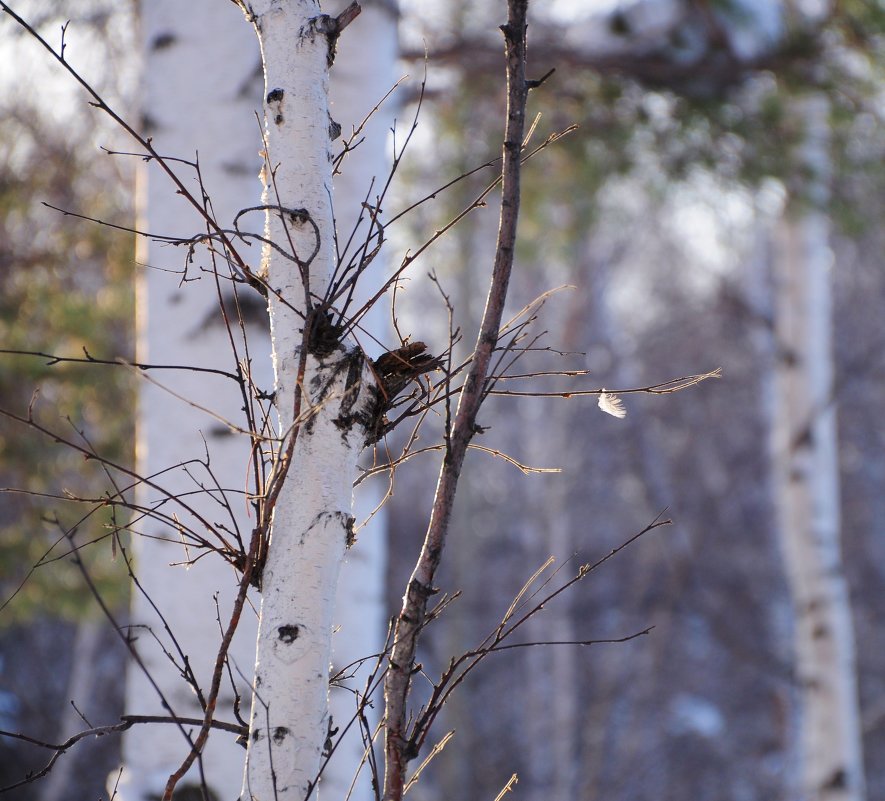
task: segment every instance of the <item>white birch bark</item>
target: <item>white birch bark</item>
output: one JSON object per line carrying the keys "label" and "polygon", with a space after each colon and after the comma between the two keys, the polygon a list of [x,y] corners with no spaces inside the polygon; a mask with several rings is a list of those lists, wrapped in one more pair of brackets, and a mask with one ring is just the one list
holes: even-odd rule
{"label": "white birch bark", "polygon": [[365,389],[371,380],[362,351],[353,344],[318,347],[315,337],[304,336],[305,320],[314,321],[313,309],[326,291],[335,260],[331,203],[330,120],[328,109],[329,18],[321,15],[318,3],[306,0],[283,3],[264,0],[243,5],[258,34],[265,69],[267,161],[265,203],[282,207],[267,213],[266,236],[300,261],[300,265],[273,248],[265,250],[270,303],[277,406],[284,450],[298,430],[287,476],[275,506],[271,538],[262,581],[262,595],[249,744],[242,796],[257,801],[304,799],[311,791],[317,778],[328,730],[328,689],[335,590],[352,522],[352,486],[366,431],[358,421],[373,399]]}
{"label": "white birch bark", "polygon": [[[261,60],[255,40],[235,6],[215,0],[152,0],[141,3],[141,30],[144,64],[143,124],[160,153],[192,159],[199,152],[202,175],[219,222],[227,227],[240,207],[258,204],[258,132],[254,114],[261,101],[261,85],[254,77]],[[230,349],[219,317],[214,279],[198,268],[211,266],[204,252],[198,252],[187,283],[180,281],[185,251],[142,239],[136,261],[142,265],[138,287],[138,355],[139,361],[230,369]],[[201,684],[207,689],[220,636],[213,595],[218,593],[221,619],[226,624],[238,578],[219,559],[205,558],[189,569],[169,565],[189,558],[184,548],[149,537],[177,538],[172,528],[151,521],[140,526],[148,537],[133,538],[137,576],[154,602],[159,606],[184,649]],[[236,490],[245,488],[249,450],[247,438],[233,435],[216,420],[151,383],[141,383],[137,457],[139,473],[149,476],[187,459],[203,458],[207,446],[220,485]],[[180,765],[189,747],[173,725],[136,726],[123,736],[123,757],[126,770],[117,795],[125,801],[159,798],[170,774]],[[191,236],[205,230],[205,225],[154,164],[142,166],[138,192],[139,228],[171,236]],[[204,374],[165,370],[150,376],[179,395],[237,422],[242,399],[233,383]],[[134,628],[137,649],[177,715],[203,717],[194,695],[145,629]],[[244,752],[230,733],[212,733],[201,758],[209,788],[217,798],[229,798],[241,782]],[[132,664],[127,674],[126,713],[168,715],[142,672]],[[233,663],[247,677],[254,658],[255,615],[244,613],[231,652]],[[146,597],[133,589],[131,624],[150,627],[168,649],[172,646]],[[172,492],[194,493],[195,481],[180,470],[162,474],[161,482]],[[187,501],[215,521],[223,514],[215,501],[190,494]],[[232,691],[224,684],[218,703],[218,719],[235,722],[231,711]],[[256,354],[269,352],[266,329],[250,325],[251,346]],[[229,496],[247,540],[250,528],[244,501],[235,494]],[[186,168],[175,164],[176,169],[200,195]],[[138,500],[149,504],[159,500],[146,490]],[[269,364],[258,383],[270,387]],[[180,786],[196,782],[196,765]],[[248,680],[243,680],[239,691],[248,699]]]}
{"label": "white birch bark", "polygon": [[804,200],[792,199],[781,227],[775,266],[777,360],[772,444],[778,522],[788,581],[795,610],[795,657],[800,696],[800,728],[803,798],[807,801],[862,801],[865,795],[853,634],[849,597],[840,556],[840,527],[836,416],[833,380],[832,325],[830,274],[833,256],[829,246],[829,222],[824,208],[828,199],[829,157],[828,102],[819,95],[796,101],[795,110],[805,129],[799,169],[809,176]]}

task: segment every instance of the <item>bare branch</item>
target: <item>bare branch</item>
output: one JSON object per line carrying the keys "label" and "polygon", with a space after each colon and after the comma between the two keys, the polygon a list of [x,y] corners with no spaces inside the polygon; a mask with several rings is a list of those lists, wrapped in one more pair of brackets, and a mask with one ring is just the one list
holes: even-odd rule
{"label": "bare branch", "polygon": [[472,362],[459,401],[436,491],[430,522],[422,550],[408,586],[397,622],[385,689],[387,731],[385,743],[386,760],[384,801],[400,801],[405,783],[406,765],[417,753],[406,735],[407,703],[418,639],[426,618],[428,601],[436,592],[433,583],[448,532],[456,488],[468,446],[475,432],[476,417],[482,398],[490,360],[497,342],[513,260],[520,199],[521,150],[525,128],[525,107],[528,91],[525,80],[525,45],[527,0],[509,0],[508,21],[503,27],[507,67],[508,99],[502,174],[502,210],[491,286]]}

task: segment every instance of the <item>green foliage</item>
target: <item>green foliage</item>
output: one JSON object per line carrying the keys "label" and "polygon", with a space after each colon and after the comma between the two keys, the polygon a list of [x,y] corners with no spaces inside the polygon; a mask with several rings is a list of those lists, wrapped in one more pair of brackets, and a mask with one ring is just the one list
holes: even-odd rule
{"label": "green foliage", "polygon": [[[133,298],[131,237],[51,210],[43,202],[85,215],[120,222],[121,197],[107,189],[121,183],[110,159],[79,143],[72,143],[28,109],[17,108],[0,122],[0,345],[5,350],[37,351],[71,357],[132,358]],[[10,597],[41,559],[47,563],[35,570],[0,618],[0,626],[38,612],[69,616],[82,615],[87,595],[80,572],[69,556],[71,545],[62,533],[90,511],[92,505],[65,500],[63,496],[100,498],[108,482],[99,464],[25,425],[0,417],[0,485],[16,491],[3,493],[0,515],[0,603]],[[29,406],[35,423],[123,465],[133,463],[134,379],[126,367],[48,363],[43,357],[3,354],[0,358],[0,406],[17,415],[27,417]],[[82,520],[73,537],[78,546],[97,540],[101,542],[79,551],[107,598],[119,602],[125,592],[125,566],[111,561],[111,508],[105,507]]]}
{"label": "green foliage", "polygon": [[[638,168],[655,182],[649,159],[660,172],[658,185],[650,188],[667,192],[667,183],[684,180],[700,169],[724,180],[753,187],[772,178],[782,181],[801,203],[803,179],[799,147],[804,138],[803,123],[791,111],[792,102],[810,92],[825,94],[829,101],[833,159],[831,215],[845,232],[856,232],[879,221],[865,214],[866,199],[881,194],[884,176],[880,89],[885,72],[885,8],[879,3],[858,0],[841,4],[817,27],[790,21],[786,36],[773,50],[746,64],[734,60],[730,75],[721,72],[706,89],[680,79],[668,87],[662,78],[652,89],[629,75],[601,76],[580,70],[556,78],[548,92],[548,103],[581,123],[584,135],[598,144],[598,156],[570,150],[564,154],[575,179],[583,182],[584,192],[593,193],[609,178]],[[719,63],[713,50],[705,57],[714,66]],[[586,165],[588,155],[595,163]]]}

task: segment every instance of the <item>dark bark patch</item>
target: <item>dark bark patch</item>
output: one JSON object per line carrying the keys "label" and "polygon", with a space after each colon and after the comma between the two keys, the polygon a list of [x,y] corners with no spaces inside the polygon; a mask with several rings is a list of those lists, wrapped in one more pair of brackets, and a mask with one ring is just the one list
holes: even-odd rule
{"label": "dark bark patch", "polygon": [[157,51],[165,49],[173,45],[177,41],[177,37],[172,32],[163,32],[154,37],[150,45],[150,50]]}
{"label": "dark bark patch", "polygon": [[827,790],[836,790],[848,788],[848,778],[847,773],[844,768],[839,768],[822,784],[822,789]]}
{"label": "dark bark patch", "polygon": [[275,744],[280,745],[289,734],[289,730],[287,727],[279,726],[274,729],[273,736],[273,740]]}
{"label": "dark bark patch", "polygon": [[140,122],[143,133],[147,136],[159,130],[159,126],[155,118],[145,112],[142,113]]}
{"label": "dark bark patch", "polygon": [[255,165],[250,163],[229,161],[227,162],[222,162],[220,166],[221,169],[225,174],[238,177],[243,176],[252,176],[256,171]]}
{"label": "dark bark patch", "polygon": [[799,363],[799,355],[794,349],[784,346],[783,345],[777,355],[782,364],[789,368],[796,367]]}
{"label": "dark bark patch", "polygon": [[234,432],[226,425],[218,424],[209,427],[207,432],[209,437],[212,439],[220,439],[232,436]]}
{"label": "dark bark patch", "polygon": [[338,348],[344,330],[343,326],[334,324],[332,314],[328,311],[312,315],[312,325],[309,340],[309,353],[321,359],[329,356]]}
{"label": "dark bark patch", "polygon": [[282,103],[284,96],[284,90],[280,88],[275,88],[268,93],[266,97],[267,106],[274,106],[273,115],[274,121],[277,126],[282,125],[285,120],[282,111]]}
{"label": "dark bark patch", "polygon": [[300,631],[299,626],[292,624],[289,624],[278,627],[278,634],[279,640],[285,644],[291,644],[298,638]]}
{"label": "dark bark patch", "polygon": [[322,755],[324,757],[329,757],[332,755],[334,746],[333,739],[340,729],[333,726],[333,718],[329,714],[327,726],[327,736],[324,745]]}
{"label": "dark bark patch", "polygon": [[333,141],[337,140],[340,136],[342,131],[341,125],[329,116],[329,132],[330,140]]}
{"label": "dark bark patch", "polygon": [[263,89],[264,68],[260,57],[256,62],[252,70],[246,77],[237,89],[236,97],[241,99],[254,97],[258,94],[255,88],[256,84],[260,84]]}
{"label": "dark bark patch", "polygon": [[339,415],[332,421],[342,431],[342,438],[357,425],[366,426],[369,421],[368,415],[355,408],[362,384],[362,377],[365,358],[360,348],[356,348],[343,359],[347,369],[344,391],[341,401]]}

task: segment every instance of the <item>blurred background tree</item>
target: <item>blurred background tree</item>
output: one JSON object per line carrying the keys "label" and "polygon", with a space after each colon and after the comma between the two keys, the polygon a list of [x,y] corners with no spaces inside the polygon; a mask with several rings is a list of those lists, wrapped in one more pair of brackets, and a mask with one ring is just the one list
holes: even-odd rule
{"label": "blurred background tree", "polygon": [[[559,72],[533,99],[543,134],[578,121],[583,129],[529,167],[517,307],[545,288],[565,283],[579,287],[551,302],[545,321],[553,346],[584,353],[566,365],[591,369],[594,386],[631,386],[722,364],[726,381],[690,397],[636,399],[622,424],[563,401],[554,410],[530,400],[501,399],[486,440],[531,464],[564,466],[564,475],[521,477],[505,465],[476,465],[460,499],[463,525],[445,586],[465,591],[441,625],[478,642],[529,571],[550,553],[582,562],[606,551],[667,505],[677,526],[608,568],[577,596],[565,599],[531,640],[619,636],[653,620],[657,631],[640,643],[594,650],[533,649],[484,671],[467,685],[447,725],[459,731],[438,767],[443,790],[425,787],[426,798],[448,797],[466,785],[491,798],[513,770],[521,774],[520,792],[534,798],[796,798],[800,797],[800,682],[793,646],[793,610],[779,538],[769,441],[778,343],[774,340],[776,233],[786,218],[814,205],[802,150],[807,130],[794,102],[812,92],[830,103],[829,243],[833,256],[835,378],[832,391],[842,410],[838,452],[843,484],[841,511],[845,565],[857,628],[862,733],[868,755],[881,749],[880,639],[869,627],[881,574],[868,559],[878,540],[868,517],[882,486],[857,482],[875,456],[860,431],[877,431],[874,410],[882,397],[881,360],[859,343],[878,342],[874,312],[856,313],[858,280],[878,299],[883,291],[878,255],[881,184],[881,10],[877,4],[812,4],[664,2],[562,3],[539,7],[529,65],[538,76],[554,65]],[[485,74],[492,75],[497,42],[476,37],[488,7],[461,3],[448,18],[405,29],[404,50],[420,59],[426,39],[430,63],[447,65],[432,101],[453,143],[465,131],[481,162],[501,112],[479,98]],[[437,269],[444,284],[469,287],[473,229],[460,229]],[[394,502],[393,554],[406,553],[420,523]],[[440,634],[438,652],[425,654],[430,666],[444,662],[452,642]],[[869,798],[882,792],[882,778],[867,760]],[[508,688],[507,718],[491,716],[503,689]],[[441,157],[461,150],[434,142],[434,156]],[[850,797],[836,775],[830,797]],[[865,398],[844,391],[857,380],[865,384]],[[425,320],[429,297],[412,299]],[[402,475],[412,494],[424,479]],[[859,406],[874,415],[862,424]],[[860,335],[861,318],[873,326]]]}
{"label": "blurred background tree", "polygon": [[[778,532],[771,452],[777,234],[787,208],[808,206],[801,149],[807,131],[794,103],[811,92],[827,101],[831,159],[825,208],[832,254],[833,396],[839,407],[838,450],[842,550],[854,621],[867,798],[885,797],[885,728],[884,533],[885,431],[878,420],[885,392],[881,312],[885,294],[883,218],[882,54],[885,14],[878,2],[782,3],[741,0],[615,0],[606,4],[539,3],[530,37],[530,68],[536,78],[555,66],[558,71],[531,99],[541,116],[536,139],[577,122],[580,130],[529,164],[514,311],[549,287],[574,285],[550,299],[542,314],[547,346],[566,352],[562,367],[590,369],[586,387],[628,387],[722,366],[724,381],[671,399],[626,395],[627,418],[619,422],[577,401],[497,397],[485,411],[483,443],[531,465],[563,468],[563,474],[526,475],[484,453],[472,453],[458,501],[459,521],[440,586],[463,594],[434,626],[420,659],[431,677],[455,653],[483,639],[527,578],[551,553],[570,570],[609,551],[667,507],[676,524],[608,564],[576,593],[560,599],[525,634],[530,641],[620,637],[654,623],[652,635],[622,646],[527,648],[489,662],[459,690],[442,725],[457,735],[411,792],[416,799],[493,798],[513,772],[519,773],[518,797],[536,799],[773,800],[800,799],[800,699],[793,645],[794,615]],[[107,354],[109,343],[129,343],[131,239],[57,216],[34,204],[39,200],[115,221],[127,207],[126,181],[100,179],[108,159],[41,121],[28,159],[21,132],[34,129],[16,96],[2,128],[2,348]],[[418,71],[427,44],[429,89],[400,197],[413,198],[497,154],[503,101],[498,82],[500,43],[475,33],[495,29],[497,5],[451,1],[429,11],[421,3],[404,3],[400,27],[409,70]],[[43,383],[37,414],[69,415],[125,457],[130,421],[113,415],[132,391],[124,374],[2,357],[0,373],[4,406],[26,407],[34,384]],[[49,579],[75,586],[67,564],[37,570],[2,617],[20,627],[3,635],[3,728],[21,728],[26,695],[12,671],[21,648],[39,654],[37,638],[52,639],[57,692],[29,722],[52,739],[67,699],[67,638],[49,638],[41,592],[80,617],[83,596],[50,588]],[[471,266],[488,259],[497,215],[493,203],[438,246],[431,263],[463,323],[478,316],[485,290]],[[394,610],[419,544],[435,468],[429,457],[398,470],[391,505],[389,607]],[[53,490],[87,478],[82,465],[3,430],[1,484]],[[12,591],[45,548],[47,505],[28,513],[25,498],[3,495],[3,583]],[[416,336],[441,349],[448,326],[445,306],[413,281],[401,292],[399,312]],[[402,247],[467,204],[489,177],[480,173],[416,214],[395,242]],[[564,392],[575,385],[551,376],[545,387]],[[97,785],[87,783],[79,797],[98,797]],[[101,545],[94,556],[116,569]]]}

